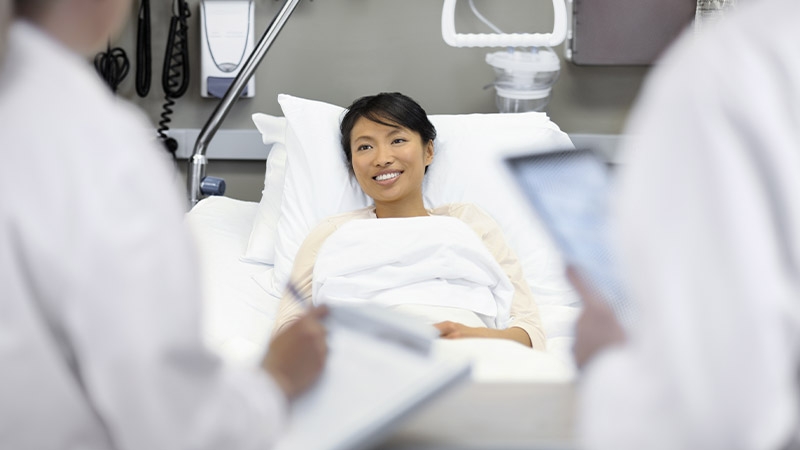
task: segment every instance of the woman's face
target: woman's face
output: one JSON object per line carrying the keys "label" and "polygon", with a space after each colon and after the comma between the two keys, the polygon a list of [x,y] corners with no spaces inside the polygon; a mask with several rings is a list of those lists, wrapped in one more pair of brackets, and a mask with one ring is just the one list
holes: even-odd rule
{"label": "woman's face", "polygon": [[420,134],[402,126],[389,126],[377,123],[363,117],[357,120],[351,131],[351,150],[353,171],[363,191],[377,203],[375,204],[393,204],[400,205],[407,201],[412,207],[422,203],[422,185],[425,169],[433,161],[433,142],[423,143]]}

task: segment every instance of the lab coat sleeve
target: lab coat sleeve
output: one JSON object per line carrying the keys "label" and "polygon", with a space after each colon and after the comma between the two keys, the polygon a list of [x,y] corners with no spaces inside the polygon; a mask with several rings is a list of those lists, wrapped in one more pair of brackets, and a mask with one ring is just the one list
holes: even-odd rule
{"label": "lab coat sleeve", "polygon": [[72,354],[72,363],[89,402],[119,450],[160,449],[265,449],[278,435],[285,419],[286,399],[275,383],[265,373],[228,368],[203,346],[200,314],[202,302],[192,249],[182,221],[184,207],[172,182],[174,170],[153,143],[143,138],[146,128],[137,114],[123,115],[117,121],[112,110],[106,122],[100,122],[87,140],[79,136],[89,130],[67,130],[69,142],[82,142],[88,149],[63,158],[61,170],[81,175],[62,192],[53,193],[52,214],[57,220],[52,232],[43,231],[38,241],[30,242],[30,254],[52,255],[37,285],[54,291],[42,297],[60,299],[46,308],[56,313],[56,331]]}
{"label": "lab coat sleeve", "polygon": [[580,383],[579,433],[586,449],[775,449],[785,443],[797,421],[795,321],[790,313],[797,301],[792,272],[786,267],[786,243],[777,231],[781,226],[773,193],[765,186],[781,164],[773,153],[800,149],[795,112],[787,119],[780,78],[764,68],[774,67],[762,59],[749,32],[720,28],[716,46],[700,45],[685,37],[657,69],[633,114],[629,130],[632,137],[624,153],[617,211],[617,233],[631,292],[641,308],[641,320],[626,345],[599,354],[588,366]]}

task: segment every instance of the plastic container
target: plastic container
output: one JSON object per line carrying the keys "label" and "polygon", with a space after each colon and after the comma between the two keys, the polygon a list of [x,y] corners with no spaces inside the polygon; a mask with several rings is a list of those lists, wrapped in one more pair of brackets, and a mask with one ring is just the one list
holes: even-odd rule
{"label": "plastic container", "polygon": [[543,111],[549,102],[551,90],[550,88],[537,90],[525,90],[505,89],[496,85],[496,105],[500,113],[515,113],[535,111]]}
{"label": "plastic container", "polygon": [[496,77],[493,85],[497,91],[496,104],[500,112],[515,112],[542,111],[548,104],[553,85],[558,78],[560,71],[560,61],[557,55],[549,48],[540,48],[533,51],[501,51],[487,54],[486,62],[493,67]]}

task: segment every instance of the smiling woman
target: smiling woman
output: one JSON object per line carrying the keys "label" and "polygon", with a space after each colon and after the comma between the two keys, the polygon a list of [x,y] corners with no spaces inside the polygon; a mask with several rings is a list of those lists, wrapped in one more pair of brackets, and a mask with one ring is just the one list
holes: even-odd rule
{"label": "smiling woman", "polygon": [[[545,340],[537,308],[517,257],[507,245],[499,227],[490,216],[472,204],[448,204],[426,209],[423,199],[423,182],[427,168],[433,162],[436,131],[422,107],[412,99],[400,93],[383,93],[355,100],[341,121],[341,145],[351,170],[361,188],[375,202],[373,206],[328,218],[312,230],[298,251],[291,277],[291,283],[305,302],[364,302],[377,303],[421,317],[437,327],[444,338],[484,337],[507,339],[538,349],[545,349]],[[281,300],[275,326],[276,332],[300,316],[303,305],[287,293]]]}
{"label": "smiling woman", "polygon": [[[426,216],[422,195],[422,182],[428,165],[433,161],[435,132],[427,131],[433,128],[422,109],[408,97],[396,93],[364,98],[358,101],[351,107],[347,116],[348,120],[342,124],[342,135],[350,138],[350,145],[343,148],[356,178],[362,189],[375,202],[377,218]],[[404,120],[388,112],[376,117],[374,113],[367,115],[366,111],[374,111],[382,106],[380,102],[401,105],[408,103],[404,111],[411,111],[410,115],[414,120]]]}

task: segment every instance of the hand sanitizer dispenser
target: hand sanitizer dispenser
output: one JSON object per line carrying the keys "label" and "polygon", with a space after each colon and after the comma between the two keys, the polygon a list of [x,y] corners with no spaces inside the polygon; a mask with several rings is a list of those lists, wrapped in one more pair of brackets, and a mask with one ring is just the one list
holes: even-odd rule
{"label": "hand sanitizer dispenser", "polygon": [[[254,48],[254,0],[201,0],[201,96],[222,98]],[[240,96],[250,98],[255,96],[255,80],[251,78]]]}

